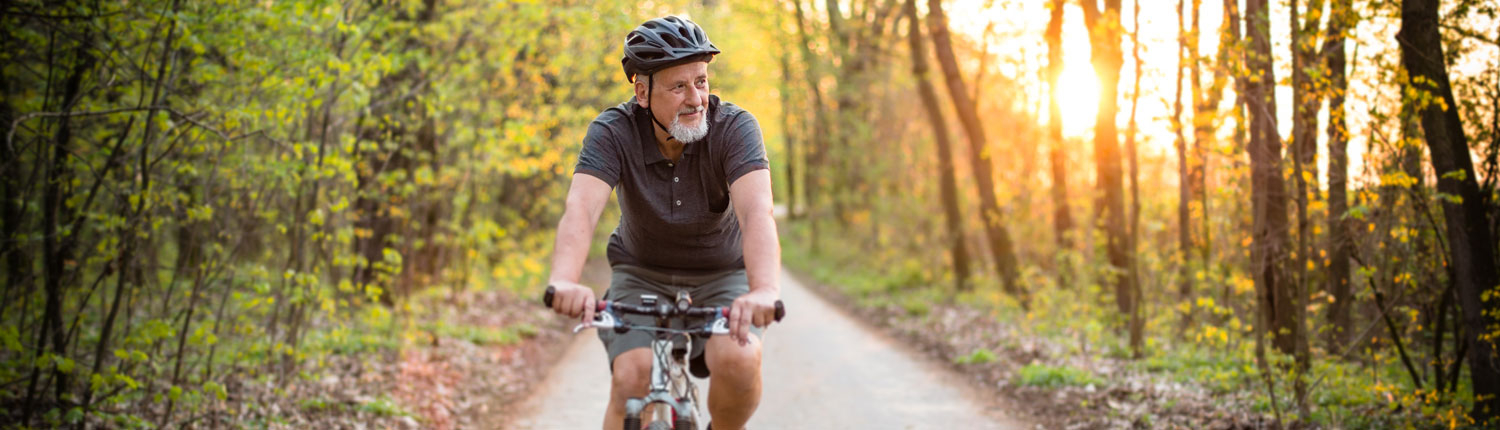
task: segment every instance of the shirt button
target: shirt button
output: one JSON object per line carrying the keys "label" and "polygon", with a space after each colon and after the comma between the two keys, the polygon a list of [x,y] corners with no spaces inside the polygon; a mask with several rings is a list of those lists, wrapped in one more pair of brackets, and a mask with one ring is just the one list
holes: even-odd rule
{"label": "shirt button", "polygon": [[674,183],[679,182],[679,177],[674,177]]}
{"label": "shirt button", "polygon": [[678,200],[674,203],[678,206],[681,206],[682,202],[679,200]]}

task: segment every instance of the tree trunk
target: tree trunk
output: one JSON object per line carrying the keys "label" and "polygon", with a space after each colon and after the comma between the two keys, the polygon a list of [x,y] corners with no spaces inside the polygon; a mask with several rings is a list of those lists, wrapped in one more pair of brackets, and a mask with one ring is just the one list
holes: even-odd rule
{"label": "tree trunk", "polygon": [[[803,10],[800,0],[793,0],[801,55],[804,65],[804,79],[812,100],[813,130],[805,152],[806,166],[827,167],[827,138],[829,134],[829,120],[819,83],[820,78],[817,71],[819,59],[811,50],[811,43]],[[808,207],[811,231],[809,247],[815,253],[819,251],[818,228],[822,206],[818,197],[828,188],[826,175],[808,175],[808,180],[803,183],[805,198],[804,205]]]}
{"label": "tree trunk", "polygon": [[[1139,188],[1139,169],[1137,145],[1137,127],[1136,116],[1140,98],[1143,64],[1140,53],[1139,33],[1140,25],[1139,16],[1141,8],[1139,0],[1134,0],[1133,5],[1133,29],[1131,35],[1134,69],[1133,86],[1125,149],[1127,156],[1129,171],[1129,181],[1130,205],[1127,229],[1127,247],[1129,255],[1135,255],[1138,251],[1141,202]],[[1138,261],[1131,257],[1128,274],[1131,293],[1135,303],[1133,311],[1129,316],[1129,326],[1132,342],[1132,352],[1137,359],[1141,356],[1140,342],[1143,337],[1144,323],[1141,306],[1143,296],[1140,283]]]}
{"label": "tree trunk", "polygon": [[1303,419],[1310,419],[1310,408],[1307,401],[1306,373],[1310,366],[1310,355],[1305,304],[1310,296],[1308,289],[1318,272],[1320,260],[1314,256],[1314,238],[1310,228],[1309,206],[1319,193],[1318,189],[1316,161],[1317,117],[1322,105],[1317,83],[1312,78],[1309,69],[1321,66],[1314,38],[1321,20],[1322,0],[1308,1],[1309,14],[1304,25],[1300,10],[1300,0],[1292,0],[1290,18],[1292,59],[1293,135],[1292,145],[1293,175],[1296,186],[1297,218],[1297,242],[1295,250],[1293,285],[1291,305],[1295,328],[1293,332],[1294,354],[1298,371],[1294,381],[1294,393]]}
{"label": "tree trunk", "polygon": [[997,202],[987,139],[984,129],[958,69],[947,27],[947,19],[942,10],[941,0],[929,0],[929,23],[936,53],[943,71],[949,94],[970,142],[970,157],[981,201],[981,221],[985,228],[991,252],[1002,281],[1003,288],[1020,302],[1023,308],[1029,308],[1029,300],[1026,293],[1019,284],[1017,261],[1008,231],[1002,222],[1002,215]]}
{"label": "tree trunk", "polygon": [[[25,209],[26,203],[21,197],[25,192],[21,179],[20,153],[10,144],[0,145],[0,177],[0,233],[6,238],[15,238],[24,232]],[[0,307],[0,321],[4,321],[5,311],[9,304],[23,301],[34,283],[30,280],[33,262],[25,248],[14,240],[0,240],[0,253],[5,265],[5,284],[0,286],[0,303],[7,303]],[[13,97],[0,98],[0,131],[6,136],[13,136],[13,123],[17,113],[12,103]],[[20,90],[9,75],[8,70],[0,70],[0,89],[7,94],[19,94]]]}
{"label": "tree trunk", "polygon": [[[1199,219],[1198,223],[1185,224],[1183,260],[1188,267],[1184,273],[1188,280],[1180,285],[1179,296],[1188,301],[1195,293],[1198,274],[1209,270],[1211,265],[1211,225],[1208,221],[1209,205],[1207,186],[1208,154],[1215,141],[1215,129],[1219,124],[1219,105],[1222,100],[1230,69],[1231,46],[1238,38],[1238,27],[1233,10],[1226,10],[1224,14],[1225,21],[1220,28],[1220,41],[1212,76],[1207,87],[1203,85],[1200,44],[1202,31],[1200,21],[1202,0],[1191,0],[1191,19],[1185,43],[1191,89],[1193,139],[1186,158],[1186,173],[1184,185],[1187,191],[1184,195],[1188,220]],[[1184,325],[1194,324],[1191,308]]]}
{"label": "tree trunk", "polygon": [[1344,33],[1352,7],[1351,0],[1333,0],[1331,7],[1331,14],[1328,23],[1328,37],[1322,49],[1329,75],[1329,122],[1327,130],[1327,140],[1329,159],[1329,182],[1328,247],[1327,278],[1325,285],[1332,300],[1329,308],[1328,319],[1330,326],[1328,341],[1333,350],[1342,351],[1347,344],[1351,325],[1350,308],[1350,258],[1353,244],[1349,224],[1345,219],[1348,211],[1347,183],[1348,159],[1347,149],[1348,141],[1344,105],[1347,83],[1345,75],[1346,59],[1344,48]]}
{"label": "tree trunk", "polygon": [[[357,190],[380,189],[384,172],[403,171],[410,177],[418,168],[422,153],[430,153],[436,148],[429,127],[430,115],[426,112],[422,100],[430,87],[422,84],[426,71],[417,63],[410,63],[400,69],[382,77],[369,103],[369,116],[375,124],[359,128],[356,138],[355,158],[365,160],[355,164],[369,166],[357,170]],[[395,246],[404,230],[409,230],[412,236],[421,236],[421,229],[404,229],[414,219],[421,219],[409,202],[402,210],[411,215],[396,217],[390,207],[398,204],[388,195],[359,191],[354,206],[358,218],[356,228],[370,233],[355,240],[355,252],[365,260],[355,272],[355,284],[364,289],[379,288],[379,302],[388,306],[394,306],[396,289],[404,290],[406,286],[397,275],[403,274],[417,259],[415,250],[409,245],[402,247]],[[433,21],[436,11],[436,0],[423,0],[421,9],[397,13],[396,19],[418,28]],[[297,236],[294,240],[291,265],[300,268],[303,263],[301,238]],[[388,247],[401,254],[400,264],[378,264],[386,260]],[[420,40],[408,38],[403,42],[412,49],[424,49]],[[309,208],[299,208],[298,216],[304,215]],[[409,197],[399,201],[411,202],[419,197]],[[316,197],[299,193],[298,199]]]}
{"label": "tree trunk", "polygon": [[[92,373],[99,374],[108,356],[106,352],[111,341],[115,322],[129,285],[129,268],[133,261],[135,243],[133,239],[135,232],[128,229],[122,229],[119,234],[122,251],[117,255],[112,267],[105,267],[105,273],[113,271],[116,278],[115,294],[107,312],[94,350]],[[136,117],[132,116],[127,122],[110,154],[104,170],[107,173],[116,163],[121,152],[121,147],[130,134],[136,121]],[[93,400],[94,389],[91,385],[86,388],[82,404],[85,412],[89,411]],[[120,201],[119,206],[121,215],[131,217],[132,210],[127,201]],[[107,177],[101,174],[101,178]]]}
{"label": "tree trunk", "polygon": [[[1247,74],[1239,71],[1244,70],[1247,50],[1242,31],[1243,17],[1239,11],[1239,0],[1224,0],[1222,6],[1224,10],[1225,31],[1220,40],[1220,53],[1224,68],[1233,77],[1234,99],[1230,115],[1236,122],[1231,138],[1231,153],[1248,152],[1247,85],[1249,80]],[[1253,217],[1244,214],[1253,214],[1253,210],[1245,211],[1245,199],[1234,199],[1229,213],[1236,214],[1229,223],[1227,242],[1238,241],[1240,237],[1253,237]],[[1234,294],[1233,287],[1224,282],[1219,291],[1221,301],[1231,304]],[[1240,172],[1245,164],[1245,157],[1231,157],[1229,163],[1229,171]],[[1225,253],[1226,261],[1229,256],[1244,257],[1244,252]],[[1245,320],[1258,322],[1253,314]]]}
{"label": "tree trunk", "polygon": [[786,216],[790,220],[796,220],[798,216],[798,193],[797,184],[801,181],[796,177],[800,162],[798,155],[793,123],[792,119],[796,110],[795,106],[792,100],[793,95],[790,86],[793,82],[790,55],[784,48],[779,53],[778,60],[782,75],[781,82],[778,86],[779,93],[782,104],[782,120],[785,156],[782,163],[785,167],[785,180],[787,191],[785,199],[787,211]]}
{"label": "tree trunk", "polygon": [[1266,0],[1247,0],[1244,14],[1246,47],[1244,69],[1247,75],[1237,78],[1237,83],[1245,88],[1244,107],[1249,124],[1249,139],[1247,147],[1250,157],[1252,188],[1251,272],[1256,287],[1258,316],[1255,322],[1255,353],[1276,419],[1276,428],[1281,428],[1281,410],[1275,394],[1276,388],[1263,340],[1267,331],[1271,333],[1273,346],[1283,353],[1291,353],[1294,348],[1289,338],[1292,328],[1286,315],[1290,313],[1283,263],[1286,257],[1285,245],[1288,239],[1287,204],[1281,172],[1281,145],[1276,126],[1275,82],[1269,35],[1269,9]]}
{"label": "tree trunk", "polygon": [[836,77],[832,97],[836,105],[835,109],[830,111],[833,115],[833,126],[823,145],[823,150],[831,155],[822,169],[828,173],[830,195],[834,217],[842,229],[847,229],[851,222],[851,201],[857,192],[857,171],[850,166],[853,155],[850,150],[851,133],[862,124],[860,100],[855,96],[864,90],[863,73],[865,59],[853,54],[854,30],[850,28],[842,14],[838,0],[826,0],[825,9],[828,16],[831,51],[839,60],[833,70]]}
{"label": "tree trunk", "polygon": [[[72,127],[69,114],[57,118],[51,156],[47,162],[42,210],[44,305],[40,336],[35,344],[35,351],[47,350],[59,358],[67,357],[63,321],[63,291],[67,277],[66,266],[73,257],[73,247],[76,242],[76,234],[64,234],[60,229],[72,218],[70,205],[66,204],[71,194],[69,158],[72,151]],[[75,107],[83,78],[92,69],[94,61],[85,44],[74,51],[74,66],[66,80],[61,100],[62,112],[69,112]],[[54,401],[60,404],[64,401],[69,383],[68,374],[59,370],[57,365],[49,363],[54,392]],[[28,389],[28,418],[32,410],[46,410],[51,408],[35,408],[33,388],[38,380],[40,366],[34,363]]]}
{"label": "tree trunk", "polygon": [[[1193,289],[1192,266],[1193,247],[1191,237],[1192,226],[1189,206],[1192,199],[1193,180],[1189,171],[1187,145],[1182,117],[1184,107],[1182,102],[1184,70],[1191,67],[1196,77],[1196,60],[1190,66],[1189,59],[1197,57],[1188,55],[1189,36],[1184,22],[1186,13],[1184,0],[1179,0],[1177,5],[1178,19],[1178,62],[1174,81],[1175,87],[1171,125],[1174,135],[1174,148],[1177,152],[1178,170],[1180,182],[1179,186],[1177,214],[1178,218],[1178,247],[1179,251],[1178,292],[1179,303],[1188,303],[1178,329],[1181,333],[1191,326],[1193,317],[1192,294]],[[1196,80],[1194,80],[1194,91],[1196,94]]]}
{"label": "tree trunk", "polygon": [[1438,0],[1405,0],[1402,6],[1401,27],[1396,37],[1402,53],[1402,62],[1417,89],[1427,93],[1419,95],[1420,99],[1439,98],[1446,108],[1441,108],[1435,103],[1420,110],[1422,130],[1430,153],[1432,166],[1438,177],[1437,191],[1459,199],[1443,199],[1443,204],[1452,273],[1464,319],[1464,334],[1469,344],[1468,355],[1474,395],[1484,400],[1475,402],[1470,415],[1482,424],[1500,414],[1500,370],[1495,361],[1495,345],[1487,335],[1494,324],[1500,323],[1500,300],[1482,298],[1485,292],[1500,284],[1493,247],[1495,242],[1486,219],[1487,196],[1480,192],[1470,154],[1445,66],[1445,57],[1438,25]]}
{"label": "tree trunk", "polygon": [[[1095,155],[1098,171],[1098,183],[1102,193],[1100,204],[1103,225],[1106,233],[1106,252],[1112,269],[1121,272],[1111,280],[1115,288],[1117,307],[1121,315],[1131,321],[1138,317],[1138,298],[1134,293],[1133,255],[1128,248],[1128,238],[1125,233],[1126,216],[1123,197],[1121,157],[1115,120],[1118,109],[1118,84],[1124,57],[1120,49],[1121,38],[1120,11],[1120,0],[1105,0],[1105,8],[1101,11],[1095,0],[1082,0],[1086,25],[1089,29],[1092,50],[1091,58],[1100,82],[1100,99],[1095,124]],[[1138,353],[1142,341],[1140,332],[1131,326],[1129,331],[1132,350]]]}
{"label": "tree trunk", "polygon": [[[1190,77],[1193,87],[1193,112],[1194,136],[1189,167],[1190,214],[1196,213],[1201,221],[1189,231],[1189,238],[1194,249],[1185,261],[1193,262],[1191,277],[1195,283],[1200,273],[1207,273],[1213,269],[1212,251],[1213,225],[1209,220],[1208,173],[1210,152],[1216,141],[1216,129],[1221,123],[1219,109],[1233,66],[1234,45],[1238,39],[1237,11],[1227,8],[1222,12],[1223,22],[1218,30],[1219,40],[1211,81],[1206,88],[1202,86],[1199,45],[1201,38],[1201,27],[1199,20],[1201,14],[1202,0],[1193,0],[1191,32],[1188,48],[1189,56],[1194,59]],[[1232,210],[1228,213],[1241,213]]]}
{"label": "tree trunk", "polygon": [[1276,126],[1275,82],[1269,33],[1267,0],[1247,0],[1245,15],[1247,38],[1251,44],[1246,54],[1246,65],[1250,76],[1246,85],[1249,94],[1246,98],[1250,129],[1249,149],[1252,169],[1253,239],[1251,254],[1253,274],[1262,313],[1261,325],[1268,327],[1272,334],[1274,346],[1283,353],[1290,354],[1295,352],[1294,332],[1296,325],[1292,315],[1291,286],[1285,275],[1283,264],[1286,260],[1288,236],[1287,201],[1281,170],[1281,143]]}
{"label": "tree trunk", "polygon": [[[1070,249],[1073,245],[1069,234],[1073,223],[1068,205],[1067,177],[1066,173],[1067,169],[1064,150],[1063,117],[1060,107],[1059,79],[1063,68],[1063,50],[1061,38],[1065,0],[1052,0],[1049,21],[1045,36],[1048,52],[1047,76],[1049,92],[1048,108],[1049,112],[1048,134],[1049,138],[1049,157],[1053,186],[1051,195],[1054,202],[1054,231],[1060,252]],[[1059,274],[1066,274],[1069,268],[1059,268]],[[1065,283],[1066,277],[1059,282]]]}
{"label": "tree trunk", "polygon": [[922,42],[921,27],[914,0],[906,0],[904,10],[908,18],[908,37],[911,53],[912,69],[923,104],[933,128],[938,152],[939,170],[941,177],[941,196],[944,208],[945,220],[955,276],[956,287],[960,290],[967,290],[969,271],[969,258],[966,250],[957,193],[956,176],[949,134],[941,110],[941,106],[935,89],[929,79],[929,68],[927,62],[927,53]]}

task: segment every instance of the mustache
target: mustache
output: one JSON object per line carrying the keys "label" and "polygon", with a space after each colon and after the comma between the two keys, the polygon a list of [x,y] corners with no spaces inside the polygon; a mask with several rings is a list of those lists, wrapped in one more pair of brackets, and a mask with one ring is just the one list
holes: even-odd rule
{"label": "mustache", "polygon": [[700,106],[695,108],[691,107],[685,107],[679,110],[678,115],[686,115],[690,114],[699,113],[706,111],[706,106]]}

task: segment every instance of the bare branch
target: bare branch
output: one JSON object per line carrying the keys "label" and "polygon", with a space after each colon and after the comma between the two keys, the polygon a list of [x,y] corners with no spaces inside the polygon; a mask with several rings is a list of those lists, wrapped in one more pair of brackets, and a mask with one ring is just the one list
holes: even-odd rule
{"label": "bare branch", "polygon": [[98,116],[129,112],[157,109],[166,109],[162,106],[143,106],[145,107],[125,108],[97,111],[55,112],[34,112],[23,115],[13,121],[10,126],[10,130],[6,139],[6,146],[14,151],[13,138],[16,130],[22,122],[31,119],[45,117],[69,117]]}
{"label": "bare branch", "polygon": [[1475,31],[1456,26],[1445,24],[1440,24],[1441,29],[1452,31],[1464,37],[1476,40],[1493,46],[1500,47],[1500,40],[1490,38]]}

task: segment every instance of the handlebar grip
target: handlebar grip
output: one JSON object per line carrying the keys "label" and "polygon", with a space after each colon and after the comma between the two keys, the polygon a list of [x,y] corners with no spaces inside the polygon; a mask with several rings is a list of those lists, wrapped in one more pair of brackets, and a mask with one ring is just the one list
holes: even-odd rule
{"label": "handlebar grip", "polygon": [[[781,322],[786,313],[784,304],[781,300],[777,300],[774,305],[774,318],[776,322]],[[725,318],[729,318],[731,308],[727,307],[722,307],[719,313]]]}
{"label": "handlebar grip", "polygon": [[[545,291],[542,301],[546,307],[551,308],[553,303],[556,290],[554,286],[549,285]],[[608,302],[601,300],[596,303],[596,312],[601,312],[605,310]]]}

